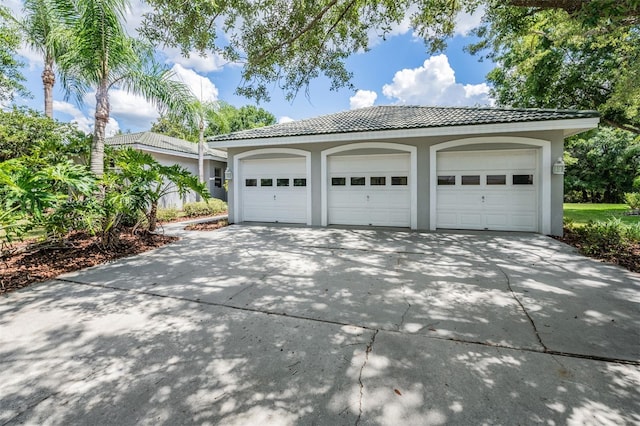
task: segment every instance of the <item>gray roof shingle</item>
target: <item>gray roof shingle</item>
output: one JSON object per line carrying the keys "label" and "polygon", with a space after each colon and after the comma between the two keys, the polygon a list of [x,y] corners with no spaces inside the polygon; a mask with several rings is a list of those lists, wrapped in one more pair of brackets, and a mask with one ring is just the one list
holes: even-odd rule
{"label": "gray roof shingle", "polygon": [[456,126],[521,122],[562,120],[598,117],[598,113],[593,111],[536,109],[491,108],[487,107],[443,107],[406,106],[375,106],[371,107],[348,111],[307,119],[221,135],[214,136],[208,139],[211,142],[236,140],[343,133]]}
{"label": "gray roof shingle", "polygon": [[[155,148],[182,153],[198,155],[198,145],[195,143],[153,132],[137,132],[139,133],[122,134],[105,139],[105,144],[113,146],[142,145]],[[227,158],[226,152],[220,150],[209,148],[205,143],[205,155]]]}

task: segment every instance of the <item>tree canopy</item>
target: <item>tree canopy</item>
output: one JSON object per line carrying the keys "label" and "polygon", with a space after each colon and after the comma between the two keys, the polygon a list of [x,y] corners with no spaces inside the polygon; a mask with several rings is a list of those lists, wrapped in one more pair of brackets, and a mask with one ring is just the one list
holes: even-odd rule
{"label": "tree canopy", "polygon": [[0,6],[0,104],[12,100],[16,94],[28,95],[28,92],[22,83],[25,79],[20,70],[23,64],[16,59],[16,54],[20,44],[20,38],[15,23],[11,20],[9,12],[7,8]]}
{"label": "tree canopy", "polygon": [[324,75],[330,80],[332,89],[351,85],[351,74],[344,64],[344,59],[354,52],[367,50],[376,37],[386,38],[398,25],[409,23],[416,36],[423,39],[429,52],[441,51],[446,45],[446,40],[454,34],[456,16],[462,12],[471,13],[482,7],[485,12],[484,25],[476,32],[482,41],[470,49],[475,52],[488,49],[488,55],[499,64],[490,77],[498,103],[503,105],[599,109],[607,123],[638,132],[638,88],[633,79],[638,75],[640,0],[324,0],[309,2],[293,2],[286,0],[263,0],[258,7],[244,0],[175,2],[168,0],[147,0],[154,10],[145,16],[142,33],[152,41],[181,48],[184,54],[214,52],[222,55],[229,61],[242,63],[243,84],[237,90],[239,94],[261,100],[269,98],[268,88],[274,81],[291,100],[317,76]]}
{"label": "tree canopy", "polygon": [[[239,108],[224,102],[219,102],[219,107],[214,110],[210,110],[208,115],[205,120],[204,136],[210,136],[249,129],[275,124],[276,120],[275,116],[271,113],[263,108],[257,107],[253,105],[246,105]],[[152,124],[151,131],[152,131],[187,140],[193,142],[197,142],[199,130],[197,124],[186,119],[183,115],[169,113],[160,116],[156,122]]]}
{"label": "tree canopy", "polygon": [[469,48],[473,53],[488,48],[488,56],[499,65],[488,74],[488,80],[493,86],[492,94],[499,104],[520,107],[598,109],[605,124],[640,133],[640,87],[635,83],[640,72],[640,35],[638,25],[620,25],[620,20],[602,18],[592,26],[586,26],[584,21],[574,19],[565,10],[549,9],[533,13],[527,9],[496,7],[487,11],[487,23],[476,31],[483,41]]}

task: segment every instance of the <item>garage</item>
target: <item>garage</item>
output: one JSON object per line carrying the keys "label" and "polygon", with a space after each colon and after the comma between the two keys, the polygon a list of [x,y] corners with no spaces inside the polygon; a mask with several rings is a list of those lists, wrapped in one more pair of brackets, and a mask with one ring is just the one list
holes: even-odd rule
{"label": "garage", "polygon": [[496,150],[453,152],[437,152],[437,180],[436,185],[437,211],[436,228],[539,232],[539,182],[538,149],[518,149],[516,150]]}
{"label": "garage", "polygon": [[241,174],[241,185],[240,202],[243,221],[295,223],[308,223],[308,180],[306,162],[305,158],[299,157],[285,158],[245,159],[240,162]]}
{"label": "garage", "polygon": [[411,227],[410,166],[410,153],[394,153],[392,154],[357,155],[330,155],[327,160],[327,194],[328,224],[403,227]]}

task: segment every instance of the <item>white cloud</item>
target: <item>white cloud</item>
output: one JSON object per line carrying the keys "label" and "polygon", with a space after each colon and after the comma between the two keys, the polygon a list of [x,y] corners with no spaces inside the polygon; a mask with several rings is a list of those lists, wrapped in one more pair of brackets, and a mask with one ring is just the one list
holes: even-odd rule
{"label": "white cloud", "polygon": [[147,4],[139,0],[134,0],[130,2],[130,7],[125,14],[125,22],[124,26],[128,34],[133,37],[137,37],[138,33],[137,29],[140,27],[142,22],[144,18],[143,14],[153,11],[153,8]]}
{"label": "white cloud", "polygon": [[[129,93],[127,91],[118,89],[111,89],[109,92],[110,114],[113,119],[119,121],[110,124],[112,128],[137,129],[141,128],[146,129],[150,128],[152,122],[159,118],[159,113],[156,107],[151,103],[141,96]],[[84,95],[84,103],[94,110],[96,105],[95,91]]]}
{"label": "white cloud", "polygon": [[455,22],[455,26],[454,35],[459,35],[464,37],[468,36],[471,31],[472,30],[480,25],[482,19],[485,13],[484,7],[480,7],[471,14],[464,12],[459,13],[456,18]]}
{"label": "white cloud", "polygon": [[294,119],[287,116],[283,116],[278,119],[278,124],[287,123],[295,121]]}
{"label": "white cloud", "polygon": [[182,82],[189,87],[193,94],[198,98],[204,101],[214,101],[218,99],[218,89],[209,79],[198,74],[193,70],[185,68],[181,64],[176,64],[172,67],[172,71],[175,73],[174,80]]}
{"label": "white cloud", "polygon": [[88,134],[93,131],[94,120],[92,120],[88,117],[83,114],[77,107],[70,103],[61,101],[53,100],[53,108],[54,114],[63,114],[70,117],[69,122],[77,124],[78,128],[82,131]]}
{"label": "white cloud", "polygon": [[227,62],[222,56],[216,53],[210,53],[204,56],[200,55],[197,51],[190,52],[189,57],[184,57],[179,49],[173,48],[167,48],[162,50],[166,57],[165,62],[177,64],[187,68],[192,68],[199,72],[207,73],[221,70],[226,65],[233,65]]}
{"label": "white cloud", "polygon": [[490,105],[494,102],[489,98],[489,87],[484,83],[473,85],[464,85],[456,82],[454,70],[450,66],[447,56],[443,54],[425,60],[423,66],[412,69],[404,69],[395,73],[392,84],[385,84],[382,90],[383,94],[389,98],[395,98],[401,104],[429,105],[438,106],[459,106]]}
{"label": "white cloud", "polygon": [[350,104],[350,109],[356,109],[360,108],[369,107],[374,104],[377,97],[377,93],[373,91],[363,90],[358,90],[355,95],[349,98]]}

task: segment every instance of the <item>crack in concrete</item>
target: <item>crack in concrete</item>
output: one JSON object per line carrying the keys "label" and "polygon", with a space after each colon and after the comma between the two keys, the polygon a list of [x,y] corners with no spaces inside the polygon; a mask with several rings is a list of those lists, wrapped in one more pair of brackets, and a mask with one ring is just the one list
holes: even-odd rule
{"label": "crack in concrete", "polygon": [[398,331],[401,331],[401,328],[404,323],[406,314],[407,314],[411,307],[411,304],[407,303],[408,306],[407,306],[406,310],[402,314],[400,323],[398,325]]}
{"label": "crack in concrete", "polygon": [[356,426],[360,423],[361,417],[363,413],[362,406],[363,395],[364,385],[362,379],[363,372],[368,362],[369,355],[373,349],[374,342],[379,330],[376,329],[373,334],[370,341],[367,345],[365,351],[365,358],[363,363],[360,369],[358,380],[360,388],[359,391],[359,413],[355,423]]}
{"label": "crack in concrete", "polygon": [[[164,295],[147,291],[128,289],[112,286],[88,283],[60,278],[53,280],[67,283],[114,290],[121,291],[127,291],[132,293],[154,297],[170,299],[211,306],[222,307],[235,310],[289,318],[335,325],[356,327],[366,330],[375,330],[376,334],[380,330],[391,333],[410,334],[414,335],[417,333],[405,333],[394,329],[374,328],[370,326],[353,324],[344,322],[322,319],[271,311],[260,309],[228,305],[224,303],[212,302],[172,295]],[[586,359],[605,362],[611,362],[629,365],[635,365],[640,366],[640,361],[567,352],[557,351],[549,349],[541,350],[529,348],[523,348],[472,340],[468,340],[449,337],[426,335],[419,335],[419,336],[430,339],[450,341],[460,343],[471,344],[495,348],[501,348],[526,352],[541,353],[572,358]]]}
{"label": "crack in concrete", "polygon": [[543,352],[548,353],[549,350],[542,340],[536,325],[532,318],[514,291],[511,285],[510,278],[506,272],[498,265],[496,263],[496,266],[505,277],[507,286],[513,298],[518,304],[528,320],[533,330],[538,342],[543,349]]}

